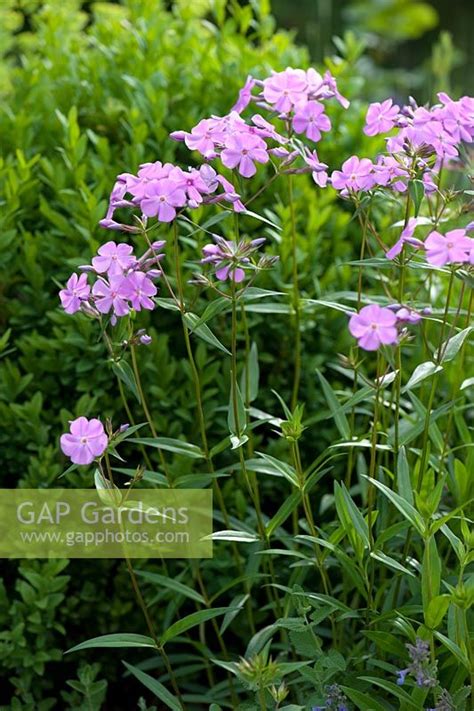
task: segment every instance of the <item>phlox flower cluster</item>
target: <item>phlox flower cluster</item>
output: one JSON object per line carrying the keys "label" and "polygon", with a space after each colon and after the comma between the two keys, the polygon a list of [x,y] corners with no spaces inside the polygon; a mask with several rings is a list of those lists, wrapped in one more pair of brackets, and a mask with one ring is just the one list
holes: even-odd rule
{"label": "phlox flower cluster", "polygon": [[261,238],[252,240],[241,240],[237,242],[226,240],[217,235],[213,235],[215,243],[206,244],[203,248],[203,257],[201,261],[204,264],[212,264],[215,268],[215,275],[219,281],[233,280],[236,284],[242,282],[245,278],[245,269],[251,267],[251,255],[265,242],[265,238]]}
{"label": "phlox flower cluster", "polygon": [[443,234],[437,230],[431,231],[426,237],[424,241],[414,237],[414,233],[420,222],[417,218],[410,218],[406,226],[402,231],[398,240],[386,253],[386,257],[392,260],[400,254],[405,244],[411,244],[416,250],[424,251],[427,262],[433,266],[442,267],[448,265],[474,265],[474,239],[468,236],[468,232],[472,231],[472,225],[462,228],[454,229]]}
{"label": "phlox flower cluster", "polygon": [[[131,245],[110,241],[100,247],[91,264],[81,267],[82,274],[72,274],[63,290],[59,294],[62,306],[67,313],[72,314],[82,310],[92,316],[109,315],[113,326],[118,318],[128,315],[131,311],[152,310],[156,307],[153,298],[157,293],[157,288],[154,282],[160,275],[159,262],[164,255],[160,253],[166,243],[163,241],[154,242],[138,260],[134,255]],[[91,287],[89,281],[90,274],[95,279]]]}
{"label": "phlox flower cluster", "polygon": [[466,96],[455,102],[446,93],[439,93],[438,98],[440,103],[430,108],[418,107],[414,101],[402,108],[394,104],[391,99],[370,105],[366,117],[365,134],[372,136],[396,130],[387,140],[387,154],[379,155],[375,162],[369,159],[352,156],[344,162],[341,169],[332,172],[331,184],[344,195],[381,188],[389,188],[398,192],[405,192],[410,179],[416,177],[422,180],[427,194],[436,190],[436,176],[441,166],[458,158],[460,145],[474,140],[474,98]]}
{"label": "phlox flower cluster", "polygon": [[[298,154],[287,149],[291,133],[298,135],[305,134],[309,140],[316,142],[321,139],[322,133],[331,130],[331,122],[325,111],[324,100],[335,97],[346,109],[349,103],[338,91],[336,81],[328,71],[323,77],[313,69],[307,70],[288,68],[281,72],[274,72],[262,81],[249,77],[239,94],[239,98],[229,114],[223,117],[215,116],[202,120],[188,132],[179,130],[171,134],[172,139],[183,141],[190,150],[196,150],[207,160],[219,158],[225,167],[236,170],[246,179],[256,174],[258,164],[266,164],[271,157],[283,159],[283,165],[289,164]],[[327,180],[326,165],[319,162],[316,152],[303,149],[299,152],[318,185],[324,186]],[[256,102],[259,108],[267,110],[284,122],[285,134],[279,133],[272,124],[259,113],[253,114],[247,123],[240,115],[251,102]]]}
{"label": "phlox flower cluster", "polygon": [[395,304],[388,307],[383,307],[377,304],[365,306],[358,312],[351,315],[349,322],[349,330],[352,336],[357,339],[359,347],[368,351],[375,351],[384,345],[394,345],[398,343],[404,326],[408,324],[417,324],[422,318],[423,314],[403,305]]}
{"label": "phlox flower cluster", "polygon": [[204,203],[228,202],[235,211],[243,211],[244,207],[233,185],[223,176],[219,174],[209,165],[202,165],[199,169],[191,168],[185,170],[170,163],[157,162],[141,164],[136,176],[127,172],[118,176],[110,197],[108,211],[104,219],[98,224],[107,229],[131,232],[139,232],[138,228],[125,225],[114,220],[115,210],[122,207],[139,208],[143,218],[156,217],[159,222],[169,223],[175,219],[178,212],[186,208],[193,209]]}

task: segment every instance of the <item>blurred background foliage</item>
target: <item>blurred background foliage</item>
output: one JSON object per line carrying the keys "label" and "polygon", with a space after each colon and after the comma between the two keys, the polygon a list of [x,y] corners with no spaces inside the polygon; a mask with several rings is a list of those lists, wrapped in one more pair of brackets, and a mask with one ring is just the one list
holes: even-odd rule
{"label": "blurred background foliage", "polygon": [[[58,450],[58,436],[72,416],[103,414],[121,423],[125,416],[117,400],[115,383],[94,325],[85,319],[68,317],[58,309],[57,288],[78,265],[87,263],[100,244],[111,237],[96,225],[105,213],[108,196],[116,175],[149,160],[179,160],[182,147],[166,139],[170,131],[189,128],[205,115],[227,113],[248,72],[263,77],[272,69],[325,63],[337,76],[342,92],[354,101],[349,112],[333,109],[334,140],[321,145],[320,156],[335,168],[351,153],[372,154],[377,143],[361,134],[367,99],[412,93],[427,101],[439,87],[458,93],[472,91],[472,45],[467,39],[473,11],[472,2],[457,2],[455,14],[447,2],[430,3],[405,0],[366,0],[359,2],[320,0],[273,0],[274,17],[268,0],[204,0],[93,2],[74,0],[2,0],[0,7],[0,367],[0,486],[53,486],[66,465]],[[133,708],[142,688],[127,679],[127,700],[122,700],[122,669],[117,656],[95,654],[109,683],[108,693],[99,668],[60,654],[75,641],[109,632],[141,629],[122,566],[117,561],[58,562],[4,562],[0,590],[0,708],[27,711],[72,708],[99,709],[107,692],[106,709]],[[350,287],[352,275],[346,264],[358,249],[358,231],[347,208],[331,190],[316,192],[310,180],[302,177],[296,188],[302,288],[311,296]],[[150,328],[155,343],[141,357],[158,427],[168,435],[196,439],[191,379],[175,335],[181,327],[172,313],[160,312],[160,323]],[[324,412],[323,398],[317,388],[313,371],[347,348],[345,317],[333,313],[320,320],[310,313],[304,324],[304,390],[311,414]],[[286,318],[254,313],[249,326],[258,341],[263,387],[266,392],[285,377],[285,361],[292,348]],[[207,416],[217,439],[225,429],[226,377],[212,352],[200,343],[196,359],[205,379]],[[284,186],[277,186],[270,200],[265,196],[255,208],[268,213],[282,227],[281,264],[270,287],[287,288],[291,276],[284,252],[290,221]],[[229,482],[224,490],[231,509],[240,516],[246,503]],[[334,435],[332,423],[321,421],[318,434],[322,450]],[[229,574],[225,560],[208,561],[218,578]],[[270,507],[278,504],[279,494],[274,482],[265,494]],[[235,631],[232,644],[242,654],[246,631]],[[261,236],[261,224],[249,221],[242,226],[249,235]],[[70,485],[90,484],[87,474],[75,474]],[[172,614],[174,601],[163,600],[159,609]],[[184,475],[188,463],[177,460],[172,467]],[[276,408],[268,399],[258,405]],[[337,389],[337,367],[331,375]],[[265,322],[263,338],[257,333]]]}

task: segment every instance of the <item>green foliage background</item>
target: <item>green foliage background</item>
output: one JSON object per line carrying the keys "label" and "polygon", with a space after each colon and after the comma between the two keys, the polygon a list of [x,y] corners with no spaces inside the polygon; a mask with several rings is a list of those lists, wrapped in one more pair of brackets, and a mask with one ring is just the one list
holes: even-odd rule
{"label": "green foliage background", "polygon": [[[3,2],[0,12],[0,103],[0,415],[1,487],[51,486],[67,465],[58,450],[58,438],[70,418],[79,415],[109,415],[117,425],[125,420],[112,373],[92,322],[71,318],[58,310],[58,287],[79,264],[87,263],[100,244],[110,237],[96,225],[105,213],[108,195],[116,175],[149,160],[179,160],[181,147],[166,138],[172,130],[191,128],[202,116],[227,112],[248,73],[263,77],[272,69],[309,65],[308,50],[296,46],[291,35],[276,28],[267,0],[253,0],[248,4],[218,0],[175,1],[168,10],[162,2],[127,0],[120,4],[97,2],[83,7],[78,0]],[[62,661],[62,651],[78,639],[109,632],[141,629],[122,565],[114,562],[4,562],[0,584],[0,708],[45,711],[51,708],[99,708],[107,690],[101,674],[109,681],[108,709],[132,708],[143,688],[127,679],[127,705],[120,700],[122,668],[110,655],[96,655],[103,667],[77,666],[77,657]],[[297,190],[301,269],[306,293],[313,298],[325,291],[348,288],[350,275],[344,264],[357,252],[357,232],[348,210],[328,191],[317,198],[309,180],[300,179]],[[175,344],[179,322],[162,310],[162,323],[151,328],[154,342],[144,357],[145,377],[157,426],[169,436],[196,437],[192,408],[193,390],[183,354]],[[339,79],[341,90],[353,100],[349,120],[334,109],[335,141],[321,149],[321,157],[334,167],[348,155],[366,149],[362,133],[364,101],[385,82],[372,58],[370,72],[365,72],[361,45],[353,35],[338,43],[341,61],[326,60]],[[312,315],[305,322],[304,390],[313,415],[323,408],[323,398],[315,383],[314,370],[346,348],[345,318],[334,315],[319,324]],[[286,320],[254,313],[251,326],[257,340],[265,391],[287,379],[284,364],[292,354]],[[205,374],[206,414],[216,441],[223,435],[225,416],[220,410],[227,392],[226,376],[202,343],[197,350],[197,363]],[[288,231],[289,217],[283,186],[277,186],[273,202],[258,207]],[[334,436],[333,423],[321,421],[317,454]],[[284,259],[275,277],[268,277],[268,287],[289,282]],[[230,485],[227,494],[236,512],[246,506]],[[279,505],[278,488],[271,484],[264,493],[275,508]],[[262,235],[262,225],[249,220],[244,227],[249,234]],[[85,474],[68,478],[72,485],[89,484]],[[215,563],[222,580],[228,575],[225,562]],[[176,463],[176,476],[187,474],[184,462]],[[234,639],[238,651],[243,640]]]}

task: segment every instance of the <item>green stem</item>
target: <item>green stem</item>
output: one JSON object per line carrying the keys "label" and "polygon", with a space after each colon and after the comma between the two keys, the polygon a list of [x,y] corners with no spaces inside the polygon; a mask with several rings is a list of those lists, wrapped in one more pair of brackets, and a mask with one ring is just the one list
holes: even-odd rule
{"label": "green stem", "polygon": [[301,319],[300,296],[297,257],[297,242],[296,223],[293,192],[293,178],[291,174],[288,177],[289,202],[291,229],[292,265],[293,299],[294,319],[294,368],[293,383],[291,403],[291,410],[293,411],[297,405],[301,374],[301,334],[300,323]]}
{"label": "green stem", "polygon": [[[431,418],[431,412],[439,380],[439,373],[435,373],[433,377],[426,411],[424,427],[422,439],[422,447],[418,477],[416,490],[420,493],[422,486],[428,459],[429,441],[429,429]],[[454,271],[452,269],[449,282],[443,319],[441,329],[439,345],[436,360],[437,364],[440,363],[443,351],[444,334],[448,316],[450,303],[454,280]]]}

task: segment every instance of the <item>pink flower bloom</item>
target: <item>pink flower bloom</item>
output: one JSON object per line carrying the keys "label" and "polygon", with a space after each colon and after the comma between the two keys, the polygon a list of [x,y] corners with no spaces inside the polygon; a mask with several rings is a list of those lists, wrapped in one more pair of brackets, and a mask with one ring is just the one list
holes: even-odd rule
{"label": "pink flower bloom", "polygon": [[90,294],[90,287],[87,281],[87,274],[82,274],[78,277],[77,273],[73,273],[67,282],[66,289],[61,290],[59,293],[61,303],[67,314],[72,314],[80,310],[83,302],[87,300]]}
{"label": "pink flower bloom", "polygon": [[447,264],[462,263],[469,261],[469,253],[474,241],[468,238],[464,229],[456,229],[448,232],[444,235],[436,231],[431,232],[426,239],[424,244],[426,251],[426,258],[429,263],[435,266],[443,266]]}
{"label": "pink flower bloom", "polygon": [[96,458],[102,456],[108,445],[108,438],[101,422],[97,419],[88,420],[87,418],[82,416],[70,422],[70,432],[62,435],[60,439],[60,445],[64,454],[70,458],[73,463],[81,465],[86,465],[91,463]]}
{"label": "pink flower bloom", "polygon": [[304,159],[305,163],[309,166],[312,172],[312,177],[314,181],[318,186],[323,188],[326,187],[328,181],[327,164],[320,162],[316,151],[310,152],[309,151],[304,153]]}
{"label": "pink flower bloom", "polygon": [[275,110],[284,113],[290,112],[294,106],[306,98],[307,82],[305,71],[298,69],[288,68],[281,72],[272,72],[272,75],[263,81],[263,94],[265,101],[274,106]]}
{"label": "pink flower bloom", "polygon": [[353,156],[343,163],[341,171],[335,171],[332,173],[331,180],[333,187],[338,190],[347,190],[349,189],[354,191],[367,190],[374,186],[373,170],[374,166],[369,159],[360,159],[356,156]]}
{"label": "pink flower bloom", "polygon": [[153,301],[150,297],[155,296],[157,292],[157,287],[145,273],[140,271],[134,271],[125,278],[125,283],[123,286],[123,293],[125,293],[132,306],[136,311],[140,311],[142,308],[150,310],[154,309],[155,305]]}
{"label": "pink flower bloom", "polygon": [[395,313],[396,318],[397,322],[404,323],[408,323],[415,324],[419,323],[422,319],[422,315],[410,308],[406,307],[400,307]]}
{"label": "pink flower bloom", "polygon": [[123,243],[117,244],[113,241],[109,241],[103,245],[98,250],[98,256],[92,259],[92,266],[97,273],[108,273],[109,277],[111,275],[123,274],[136,263],[136,258],[132,255],[133,247]]}
{"label": "pink flower bloom", "polygon": [[96,307],[100,313],[107,314],[113,309],[114,315],[120,317],[129,314],[129,306],[127,302],[129,291],[126,278],[121,275],[113,275],[109,277],[109,282],[101,278],[96,281],[91,292],[95,298],[95,303]]}
{"label": "pink flower bloom", "polygon": [[400,110],[398,105],[394,105],[392,99],[388,99],[381,103],[372,103],[369,107],[366,119],[366,125],[364,129],[364,133],[369,136],[373,136],[382,133],[386,133],[392,129],[396,123]]}
{"label": "pink flower bloom", "polygon": [[175,168],[170,175],[171,179],[175,180],[178,186],[185,191],[189,202],[197,205],[202,203],[204,195],[210,194],[212,190],[203,177],[202,171],[193,168],[183,172],[180,168]]}
{"label": "pink flower bloom", "polygon": [[224,281],[228,278],[232,279],[234,282],[239,283],[243,281],[245,277],[245,271],[236,264],[228,261],[230,254],[234,246],[232,242],[227,242],[229,249],[229,253],[223,250],[222,247],[216,244],[208,244],[203,247],[204,258],[200,261],[204,263],[216,264],[217,268],[215,274],[220,281]]}
{"label": "pink flower bloom", "polygon": [[383,344],[388,345],[396,343],[398,339],[398,334],[396,326],[397,321],[396,316],[389,308],[385,308],[378,305],[370,305],[362,308],[360,312],[352,315],[349,322],[349,330],[352,336],[358,339],[358,345],[365,350],[370,351],[375,351]]}
{"label": "pink flower bloom", "polygon": [[337,83],[335,78],[328,69],[323,76],[324,85],[329,91],[329,96],[334,96],[344,109],[348,108],[350,104],[349,100],[342,96],[338,90]]}
{"label": "pink flower bloom", "polygon": [[248,105],[252,98],[252,90],[256,84],[255,79],[249,75],[244,85],[240,91],[238,99],[235,105],[232,107],[231,111],[234,111],[240,114]]}
{"label": "pink flower bloom", "polygon": [[176,183],[169,179],[164,179],[159,181],[154,181],[149,184],[146,197],[141,201],[140,206],[144,215],[148,217],[156,216],[159,221],[167,223],[172,221],[176,216],[176,208],[185,206],[186,202],[186,196],[184,190],[178,187]]}
{"label": "pink flower bloom", "polygon": [[319,141],[321,137],[321,131],[329,131],[331,128],[331,123],[324,111],[324,107],[319,101],[308,101],[306,104],[299,107],[295,110],[295,114],[292,123],[293,128],[297,134],[305,133],[310,140]]}
{"label": "pink flower bloom", "polygon": [[413,235],[418,223],[418,219],[413,217],[408,220],[407,226],[402,231],[399,239],[391,249],[387,251],[386,256],[387,259],[392,260],[401,253],[401,252],[406,241],[407,242],[417,247],[422,248],[424,244],[419,240],[413,239]]}
{"label": "pink flower bloom", "polygon": [[216,134],[216,121],[213,119],[202,119],[196,126],[192,128],[191,133],[186,133],[184,139],[187,147],[191,150],[196,150],[201,153],[204,157],[209,158],[215,157],[215,146],[216,142],[219,137]]}
{"label": "pink flower bloom", "polygon": [[269,159],[264,141],[256,136],[240,134],[240,135],[231,136],[226,140],[225,147],[221,154],[222,163],[227,167],[232,169],[238,166],[239,172],[242,176],[248,178],[253,176],[256,172],[256,168],[254,161],[261,163],[266,163]]}

